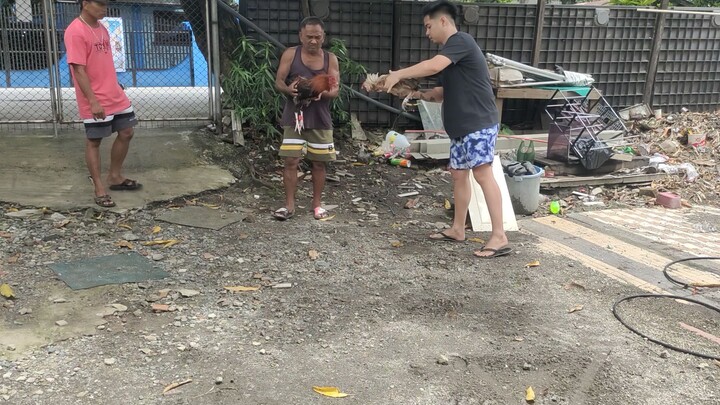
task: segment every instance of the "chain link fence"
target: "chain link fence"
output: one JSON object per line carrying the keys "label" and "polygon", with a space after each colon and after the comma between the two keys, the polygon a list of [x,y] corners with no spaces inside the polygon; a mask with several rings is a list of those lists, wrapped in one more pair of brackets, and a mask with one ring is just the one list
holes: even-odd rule
{"label": "chain link fence", "polygon": [[[182,122],[208,120],[210,115],[208,62],[202,49],[207,49],[205,37],[205,1],[198,1],[203,7],[193,7],[192,13],[186,13],[180,0],[143,0],[127,1],[117,0],[109,4],[107,15],[102,21],[110,34],[114,61],[119,82],[123,85],[137,112],[141,125],[149,126],[168,125],[170,121]],[[41,123],[75,124],[79,122],[75,92],[66,58],[63,37],[66,27],[80,14],[82,1],[70,0],[16,0],[14,4],[0,7],[1,48],[0,71],[3,80],[0,85],[0,129],[22,129]],[[198,40],[193,29],[201,31],[202,39]]]}

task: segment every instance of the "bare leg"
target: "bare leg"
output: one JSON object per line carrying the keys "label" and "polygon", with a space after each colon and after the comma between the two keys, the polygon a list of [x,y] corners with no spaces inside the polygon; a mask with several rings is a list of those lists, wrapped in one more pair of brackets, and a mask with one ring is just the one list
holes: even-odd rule
{"label": "bare leg", "polygon": [[[480,166],[473,168],[473,175],[476,181],[480,184],[488,209],[490,216],[492,229],[490,237],[485,246],[486,248],[497,249],[507,246],[508,242],[503,225],[502,202],[501,191],[493,176],[491,164],[485,164]],[[488,250],[484,252],[475,252],[479,256],[490,256],[494,253]]]}
{"label": "bare leg", "polygon": [[294,212],[295,206],[295,198],[298,180],[297,174],[300,158],[286,157],[284,160],[283,181],[286,197],[286,201],[285,206],[290,212]]}
{"label": "bare leg", "polygon": [[326,180],[326,166],[325,162],[313,161],[312,164],[312,174],[313,192],[312,205],[313,209],[320,207],[322,202],[322,192],[323,192]]}
{"label": "bare leg", "polygon": [[[450,169],[453,180],[453,196],[455,205],[453,221],[451,227],[442,232],[445,236],[461,241],[465,239],[465,226],[471,194],[471,188],[467,169]],[[430,237],[440,239],[441,235],[437,234]]]}
{"label": "bare leg", "polygon": [[110,160],[110,167],[108,177],[108,184],[121,184],[125,179],[122,174],[122,168],[129,149],[129,145],[134,133],[134,128],[130,127],[123,130],[119,131],[117,136],[112,146]]}
{"label": "bare leg", "polygon": [[101,162],[99,149],[101,144],[102,139],[86,139],[85,158],[87,167],[94,185],[94,190],[95,196],[103,196],[107,194],[104,188],[101,178]]}

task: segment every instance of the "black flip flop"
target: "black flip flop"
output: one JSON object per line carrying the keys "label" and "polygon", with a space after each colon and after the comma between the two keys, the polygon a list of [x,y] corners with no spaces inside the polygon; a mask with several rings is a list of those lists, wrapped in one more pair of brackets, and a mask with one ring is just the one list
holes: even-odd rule
{"label": "black flip flop", "polygon": [[139,189],[143,186],[135,180],[127,179],[125,179],[122,183],[118,184],[111,185],[110,184],[109,189],[115,191],[130,191]]}
{"label": "black flip flop", "polygon": [[435,235],[442,235],[442,237],[438,238],[434,238],[431,234],[428,238],[431,240],[436,241],[442,241],[459,242],[457,243],[465,242],[465,240],[459,240],[452,237],[448,235],[444,232],[440,232]]}
{"label": "black flip flop", "polygon": [[507,247],[502,247],[497,249],[486,247],[481,248],[480,252],[493,252],[493,254],[488,256],[480,256],[475,252],[472,254],[475,256],[482,259],[488,259],[507,255],[512,252],[512,248],[505,246]]}

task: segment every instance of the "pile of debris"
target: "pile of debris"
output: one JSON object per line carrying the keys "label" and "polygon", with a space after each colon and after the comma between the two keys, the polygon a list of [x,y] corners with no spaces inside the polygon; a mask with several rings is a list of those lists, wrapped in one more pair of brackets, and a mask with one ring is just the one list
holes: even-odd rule
{"label": "pile of debris", "polygon": [[691,113],[684,109],[681,113],[635,121],[629,127],[630,131],[639,135],[637,143],[633,147],[633,151],[639,155],[649,156],[651,165],[661,172],[669,174],[653,182],[653,188],[657,191],[669,191],[680,195],[683,200],[691,203],[717,205],[720,192],[720,113]]}

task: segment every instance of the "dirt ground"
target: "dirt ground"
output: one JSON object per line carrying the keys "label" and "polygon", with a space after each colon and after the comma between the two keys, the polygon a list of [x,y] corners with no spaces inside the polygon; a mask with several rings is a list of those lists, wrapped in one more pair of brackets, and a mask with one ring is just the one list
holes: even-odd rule
{"label": "dirt ground", "polygon": [[[310,208],[310,181],[301,181],[297,215],[285,223],[271,219],[270,212],[281,205],[282,192],[273,151],[247,152],[198,134],[199,145],[207,158],[224,161],[237,173],[242,172],[241,154],[255,163],[254,181],[248,176],[229,189],[157,204],[146,209],[119,214],[89,210],[27,220],[5,218],[12,206],[0,205],[0,280],[12,286],[16,299],[1,299],[0,404],[321,404],[333,402],[359,404],[524,404],[527,387],[534,388],[536,404],[720,404],[720,366],[712,361],[668,350],[631,333],[614,318],[610,307],[620,298],[641,292],[586,268],[574,260],[537,247],[535,236],[523,231],[509,234],[514,251],[510,256],[485,261],[471,256],[482,242],[455,243],[430,241],[426,236],[449,223],[451,214],[443,205],[451,195],[450,176],[432,168],[407,169],[383,165],[352,165],[355,150],[340,143],[341,159],[330,171],[341,181],[328,183],[324,203],[338,206],[331,221],[314,221]],[[167,279],[73,291],[59,280],[48,264],[119,253],[135,250],[171,274]],[[163,212],[189,203],[247,215],[246,219],[217,231],[173,225],[155,220]],[[647,330],[683,317],[708,317],[706,329],[720,335],[717,315],[698,307],[679,311],[675,305],[639,303],[627,306],[627,318]],[[409,189],[406,185],[420,191],[419,205],[407,210],[398,194]],[[313,393],[312,386],[334,386],[349,395],[341,400]],[[169,248],[141,244],[156,238],[179,240]],[[674,336],[676,343],[698,348],[691,336]],[[260,287],[257,291],[230,293],[225,286]],[[168,304],[170,311],[153,311],[152,304]],[[117,242],[134,238],[131,248],[117,246]],[[162,394],[170,384],[191,381]],[[701,348],[718,354],[717,344]],[[469,233],[467,237],[483,239],[488,235]],[[537,259],[539,267],[525,267]],[[110,304],[120,304],[108,315]]]}

